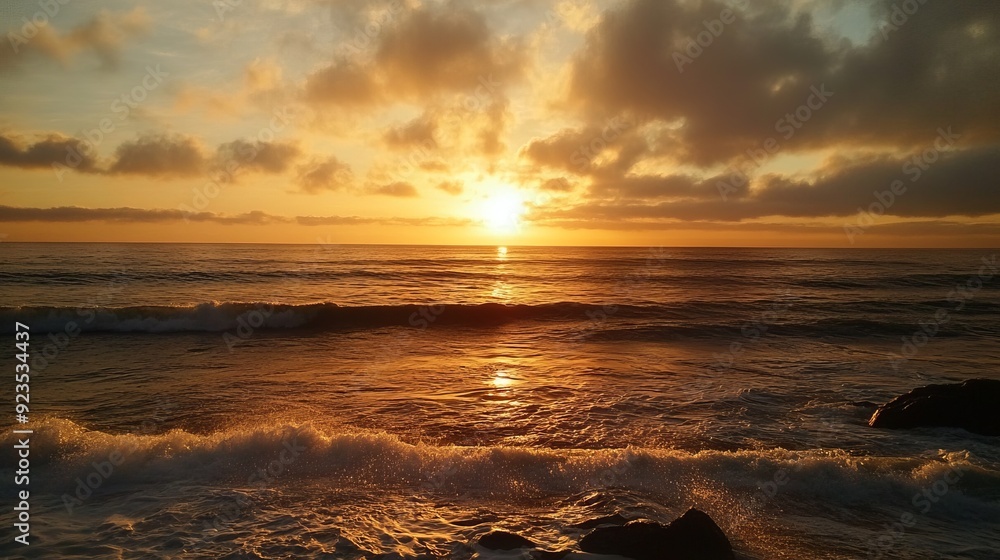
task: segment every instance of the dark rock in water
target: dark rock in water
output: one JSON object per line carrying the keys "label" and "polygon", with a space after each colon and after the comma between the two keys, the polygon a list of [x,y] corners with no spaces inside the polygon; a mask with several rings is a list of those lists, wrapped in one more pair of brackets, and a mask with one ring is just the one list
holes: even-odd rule
{"label": "dark rock in water", "polygon": [[600,527],[584,536],[579,546],[583,551],[598,554],[614,554],[640,560],[736,560],[731,545],[724,533],[707,514],[693,508],[667,526],[651,521],[632,521],[619,527]]}
{"label": "dark rock in water", "polygon": [[572,527],[580,529],[592,529],[602,525],[623,525],[629,522],[629,519],[624,517],[619,512],[614,514],[595,518],[572,525]]}
{"label": "dark rock in water", "polygon": [[519,535],[505,531],[499,530],[495,530],[481,536],[478,541],[479,546],[492,550],[510,550],[522,548],[536,548],[535,543]]}
{"label": "dark rock in water", "polygon": [[879,407],[868,422],[869,426],[878,428],[901,429],[920,427],[951,427],[962,428],[970,432],[993,436],[1000,435],[1000,380],[972,379],[959,384],[938,384],[917,388]]}

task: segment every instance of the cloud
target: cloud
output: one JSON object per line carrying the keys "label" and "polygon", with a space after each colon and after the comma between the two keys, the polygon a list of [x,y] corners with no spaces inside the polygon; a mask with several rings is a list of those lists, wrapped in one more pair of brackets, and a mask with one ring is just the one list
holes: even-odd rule
{"label": "cloud", "polygon": [[239,165],[242,169],[274,174],[282,173],[289,169],[291,165],[301,154],[300,150],[294,143],[251,141],[240,139],[219,146],[217,150],[217,165],[223,169],[227,166],[233,164]]}
{"label": "cloud", "polygon": [[97,163],[86,143],[80,140],[55,134],[50,134],[34,142],[25,143],[20,137],[4,134],[0,134],[0,165],[25,169],[31,169],[50,168],[54,165],[68,165],[66,161],[78,161],[75,169],[82,172],[97,172]]}
{"label": "cloud", "polygon": [[379,85],[370,71],[347,61],[340,60],[310,75],[305,86],[305,100],[321,105],[325,104],[346,107],[353,107],[369,105],[376,103],[380,100],[382,93]]}
{"label": "cloud", "polygon": [[342,54],[307,77],[304,90],[305,98],[313,104],[346,107],[373,106],[402,101],[428,100],[440,94],[470,92],[483,87],[483,81],[510,83],[518,81],[523,77],[528,59],[524,46],[513,40],[501,38],[493,33],[482,14],[456,3],[440,6],[430,6],[414,9],[398,16],[398,21],[387,22],[378,35],[372,57],[350,57]]}
{"label": "cloud", "polygon": [[410,183],[403,181],[398,181],[383,185],[370,187],[368,192],[372,194],[382,195],[405,198],[408,197],[417,197],[419,194],[416,188]]}
{"label": "cloud", "polygon": [[149,31],[151,19],[142,7],[137,7],[127,13],[114,13],[102,10],[90,20],[62,34],[47,23],[38,26],[30,22],[19,29],[10,30],[5,41],[0,44],[0,68],[14,64],[23,53],[35,53],[65,65],[70,63],[79,52],[93,52],[105,68],[113,69],[118,67],[125,44],[129,39],[143,36]]}
{"label": "cloud", "polygon": [[[911,187],[885,213],[898,217],[986,216],[1000,211],[993,185],[1000,184],[1000,97],[986,93],[1000,77],[1000,28],[992,3],[975,0],[954,7],[930,2],[891,28],[894,1],[884,0],[871,4],[872,37],[862,42],[836,38],[834,28],[817,25],[806,4],[760,0],[735,9],[719,1],[631,0],[606,11],[569,62],[566,95],[557,107],[580,123],[530,140],[518,152],[536,174],[557,169],[588,181],[578,205],[551,211],[536,208],[536,218],[604,222],[621,219],[625,224],[682,220],[733,222],[776,216],[801,219],[851,216],[875,201],[874,195],[899,178]],[[911,186],[905,162],[931,149],[934,134],[944,128],[961,135]],[[815,169],[766,165],[799,153],[815,157],[825,152],[840,155]],[[716,22],[726,10],[731,10],[731,23]],[[735,185],[730,179],[738,169],[745,179]],[[727,183],[725,201],[718,192],[721,183]],[[618,118],[623,127],[609,126]]]}
{"label": "cloud", "polygon": [[70,169],[80,172],[113,175],[128,175],[161,178],[184,178],[217,171],[226,172],[230,179],[237,173],[251,172],[273,174],[285,173],[302,154],[300,149],[292,142],[268,142],[240,139],[217,146],[215,154],[209,154],[198,140],[190,136],[158,134],[145,135],[119,145],[110,161],[100,162],[94,156],[93,146],[86,141],[50,133],[32,141],[26,141],[22,135],[0,134],[0,166],[28,169],[46,169],[55,165],[64,171]]}
{"label": "cloud", "polygon": [[875,156],[855,160],[833,159],[805,179],[793,179],[779,175],[767,175],[757,180],[740,197],[723,199],[717,189],[719,178],[701,180],[685,175],[629,177],[626,181],[592,186],[602,196],[566,209],[536,211],[537,219],[610,220],[684,220],[739,221],[779,216],[794,218],[846,217],[862,212],[907,218],[939,218],[953,216],[986,216],[1000,213],[1000,198],[995,194],[1000,181],[1000,146],[942,153],[931,163],[918,152],[902,157]]}
{"label": "cloud", "polygon": [[[675,161],[707,167],[737,158],[772,136],[780,141],[781,149],[790,152],[842,145],[905,149],[915,147],[914,139],[931,127],[952,126],[968,135],[968,140],[988,145],[1000,139],[1000,97],[986,94],[998,78],[1000,29],[992,2],[975,0],[956,6],[932,2],[921,4],[918,12],[896,30],[876,35],[866,44],[830,40],[826,29],[818,27],[808,12],[797,12],[793,5],[770,0],[749,3],[747,9],[734,11],[732,24],[722,24],[717,37],[706,30],[706,21],[717,21],[728,5],[712,0],[695,3],[672,0],[634,0],[605,13],[571,63],[569,95],[566,102],[592,122],[614,115],[639,115],[642,122],[667,124],[657,139],[658,153],[672,156]],[[825,104],[798,113],[811,118],[795,118],[796,111],[809,101],[813,87],[833,92]],[[874,17],[882,19],[891,12],[893,1],[885,0],[873,4]],[[692,42],[700,33],[712,39],[706,47]]]}
{"label": "cloud", "polygon": [[434,137],[437,126],[434,120],[425,115],[414,119],[402,126],[390,129],[383,137],[384,141],[388,147],[395,149],[403,149],[417,147],[432,149],[438,147]]}
{"label": "cloud", "polygon": [[332,155],[324,159],[315,159],[308,163],[298,167],[298,184],[304,193],[315,194],[326,191],[333,191],[340,190],[352,184],[354,179],[353,174],[349,166]]}
{"label": "cloud", "polygon": [[738,187],[732,187],[728,177],[722,176],[711,177],[703,179],[683,174],[673,174],[671,175],[631,175],[624,177],[599,178],[592,182],[587,192],[590,196],[596,198],[614,197],[620,199],[716,199],[720,197],[719,181],[725,181],[727,198],[737,198],[746,194],[749,186],[745,184]]}
{"label": "cloud", "polygon": [[490,75],[501,82],[521,75],[525,59],[523,48],[518,44],[501,40],[493,35],[483,15],[453,2],[437,9],[428,8],[412,11],[397,27],[387,30],[379,44],[375,57],[376,67],[386,75],[387,85],[401,93],[421,97],[441,90],[464,91],[478,87],[481,76]]}
{"label": "cloud", "polygon": [[208,160],[199,142],[190,137],[178,135],[145,135],[133,141],[123,143],[117,147],[114,160],[108,170],[108,174],[139,175],[158,177],[190,177],[205,173]]}
{"label": "cloud", "polygon": [[[543,222],[544,227],[555,227],[572,230],[649,231],[687,231],[720,232],[738,235],[753,232],[766,232],[790,235],[826,234],[836,239],[845,239],[844,227],[839,224],[788,222],[762,222],[664,221],[639,221],[554,219]],[[967,239],[972,236],[987,236],[994,238],[1000,235],[1000,224],[993,222],[964,222],[935,220],[931,221],[912,221],[876,223],[865,230],[865,237],[880,235],[903,237],[920,237],[954,236],[960,239]]]}
{"label": "cloud", "polygon": [[520,149],[520,156],[540,166],[579,173],[585,170],[587,166],[587,161],[582,151],[590,143],[591,139],[600,136],[600,130],[596,127],[591,127],[581,130],[563,129],[545,138],[534,138]]}
{"label": "cloud", "polygon": [[46,208],[32,208],[0,206],[0,222],[49,222],[54,223],[98,221],[116,223],[157,223],[187,221],[216,223],[225,225],[287,223],[291,221],[287,218],[272,216],[260,211],[255,211],[237,215],[228,215],[205,212],[190,213],[174,209],[143,209],[123,207],[115,208],[85,208],[73,206]]}
{"label": "cloud", "polygon": [[546,180],[539,187],[542,191],[555,192],[570,192],[574,190],[574,186],[565,177],[559,177]]}
{"label": "cloud", "polygon": [[0,205],[0,223],[35,222],[60,223],[90,222],[125,223],[167,223],[184,221],[225,225],[254,225],[295,224],[307,226],[340,225],[361,225],[365,224],[454,227],[471,225],[472,221],[467,219],[436,217],[413,218],[340,216],[298,216],[292,217],[272,215],[262,211],[254,211],[233,215],[209,212],[187,212],[175,209],[143,209],[126,207],[112,208],[88,208],[72,206],[45,208],[16,207]]}

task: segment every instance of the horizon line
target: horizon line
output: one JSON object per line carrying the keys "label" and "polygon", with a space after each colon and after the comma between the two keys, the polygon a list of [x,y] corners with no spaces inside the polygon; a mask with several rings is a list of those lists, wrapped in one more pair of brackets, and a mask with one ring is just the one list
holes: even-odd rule
{"label": "horizon line", "polygon": [[376,247],[432,247],[511,248],[655,248],[678,249],[771,249],[794,250],[964,250],[985,250],[1000,251],[1000,247],[956,246],[952,247],[901,247],[885,246],[861,247],[818,246],[720,245],[544,245],[499,243],[493,244],[423,244],[401,243],[305,243],[283,242],[208,242],[186,241],[181,242],[169,241],[0,241],[0,246],[16,244],[91,244],[144,245],[231,245],[324,246],[361,247],[369,246]]}

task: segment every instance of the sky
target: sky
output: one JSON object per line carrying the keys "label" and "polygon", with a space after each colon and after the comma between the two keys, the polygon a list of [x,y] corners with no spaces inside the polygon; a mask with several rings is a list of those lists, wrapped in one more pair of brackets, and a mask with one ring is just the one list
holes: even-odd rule
{"label": "sky", "polygon": [[1000,11],[993,0],[818,1],[576,0],[179,0],[171,1],[8,0],[0,9],[6,37],[0,46],[0,241],[63,241],[879,247],[999,247],[1000,234]]}

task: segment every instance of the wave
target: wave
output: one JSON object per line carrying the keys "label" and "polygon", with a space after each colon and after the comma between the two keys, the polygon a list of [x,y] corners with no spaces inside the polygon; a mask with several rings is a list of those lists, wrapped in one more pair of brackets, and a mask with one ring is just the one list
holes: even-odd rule
{"label": "wave", "polygon": [[[81,307],[77,308],[37,306],[0,307],[1,332],[11,332],[15,320],[25,324],[37,332],[61,332],[69,328],[86,332],[222,332],[246,325],[255,329],[315,328],[320,329],[389,327],[396,326],[424,328],[432,324],[486,326],[521,320],[586,320],[608,310],[605,306],[567,302],[535,305],[486,303],[475,304],[423,305],[411,304],[359,306],[343,306],[328,302],[307,304],[283,304],[264,302],[213,302],[190,306]],[[640,317],[657,313],[657,307],[615,306],[614,315],[624,317]]]}
{"label": "wave", "polygon": [[[353,484],[420,488],[426,491],[504,497],[572,494],[589,490],[615,488],[677,496],[714,486],[731,494],[753,494],[783,471],[781,490],[814,503],[857,504],[858,500],[899,499],[928,487],[950,472],[962,472],[958,488],[968,490],[969,498],[948,501],[963,516],[986,509],[996,515],[1000,470],[966,451],[938,452],[916,457],[855,456],[839,450],[790,450],[690,451],[670,449],[635,448],[590,450],[511,447],[467,447],[405,442],[387,433],[344,431],[307,424],[268,425],[199,435],[178,430],[156,435],[112,434],[88,429],[63,418],[44,418],[31,438],[33,464],[50,473],[45,479],[73,481],[115,456],[113,484],[161,484],[163,480],[181,479],[209,484],[222,480],[245,480],[262,468],[281,472],[274,484],[293,484],[315,478],[340,478]],[[16,443],[8,434],[3,445]]]}
{"label": "wave", "polygon": [[[15,321],[25,324],[37,333],[80,332],[151,333],[201,332],[222,332],[248,328],[256,330],[305,329],[325,330],[400,327],[422,329],[432,326],[488,327],[519,321],[558,321],[579,323],[579,331],[586,337],[601,340],[639,339],[658,340],[739,335],[745,327],[759,330],[755,335],[816,336],[850,337],[908,335],[921,328],[920,321],[926,321],[943,302],[908,303],[905,309],[876,301],[814,304],[790,303],[787,311],[772,312],[774,301],[742,302],[737,316],[731,303],[689,300],[671,305],[604,305],[589,303],[563,302],[539,304],[507,304],[493,303],[426,305],[410,304],[358,306],[342,306],[334,303],[286,304],[263,302],[213,302],[187,306],[66,307],[36,306],[0,307],[0,333],[12,333]],[[959,336],[991,329],[988,323],[973,329],[956,321],[941,325],[935,336]],[[1000,311],[1000,305],[988,302],[970,302],[960,313],[967,315],[994,315]],[[883,319],[856,318],[858,314],[878,315]],[[921,312],[914,311],[914,306],[926,307]]]}

